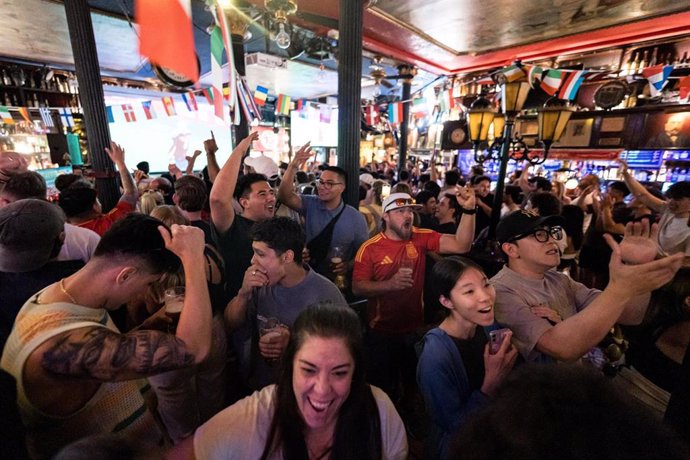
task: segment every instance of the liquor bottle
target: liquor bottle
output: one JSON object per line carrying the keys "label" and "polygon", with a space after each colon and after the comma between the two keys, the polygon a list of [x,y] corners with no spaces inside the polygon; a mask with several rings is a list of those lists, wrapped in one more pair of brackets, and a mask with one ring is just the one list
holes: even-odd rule
{"label": "liquor bottle", "polygon": [[632,64],[631,63],[630,75],[634,75],[638,73],[639,73],[640,56],[641,52],[636,52],[634,55],[635,57]]}
{"label": "liquor bottle", "polygon": [[652,52],[652,54],[650,58],[649,65],[651,67],[655,66],[657,62],[657,57],[658,49],[659,48],[655,47]]}
{"label": "liquor bottle", "polygon": [[678,56],[674,51],[673,55],[673,59],[671,63],[671,64],[675,66],[679,64],[679,58]]}
{"label": "liquor bottle", "polygon": [[642,58],[637,68],[638,73],[639,73],[645,68],[648,66],[648,50],[644,50]]}
{"label": "liquor bottle", "polygon": [[637,53],[633,51],[630,58],[627,63],[627,69],[625,75],[632,75],[635,73],[636,69],[636,65]]}
{"label": "liquor bottle", "polygon": [[3,103],[5,106],[9,106],[11,105],[11,101],[9,97],[8,93],[4,93],[3,98]]}
{"label": "liquor bottle", "polygon": [[680,63],[681,64],[685,66],[687,66],[689,63],[688,55],[688,51],[685,51],[681,60]]}

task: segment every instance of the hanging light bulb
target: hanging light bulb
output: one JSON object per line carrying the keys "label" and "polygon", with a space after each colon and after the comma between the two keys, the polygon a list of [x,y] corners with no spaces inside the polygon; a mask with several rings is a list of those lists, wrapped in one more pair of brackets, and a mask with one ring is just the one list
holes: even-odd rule
{"label": "hanging light bulb", "polygon": [[319,68],[318,76],[317,77],[320,82],[322,82],[326,81],[327,77],[327,73],[325,69],[325,65],[321,61]]}
{"label": "hanging light bulb", "polygon": [[278,47],[282,49],[286,49],[290,46],[291,42],[290,35],[285,31],[285,23],[281,22],[277,25],[279,26],[279,31],[275,37],[275,42]]}

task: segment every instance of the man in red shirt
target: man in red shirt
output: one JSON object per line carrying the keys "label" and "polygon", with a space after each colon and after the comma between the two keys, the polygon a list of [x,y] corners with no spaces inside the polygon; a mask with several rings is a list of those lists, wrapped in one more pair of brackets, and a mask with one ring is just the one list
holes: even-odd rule
{"label": "man in red shirt", "polygon": [[105,214],[97,197],[97,192],[88,182],[80,180],[72,184],[67,188],[61,191],[59,199],[59,204],[67,216],[67,222],[93,231],[102,236],[110,227],[113,223],[135,210],[138,197],[138,191],[134,181],[125,163],[125,153],[121,146],[112,141],[110,150],[106,147],[105,150],[117,168],[120,176],[124,192],[115,207]]}
{"label": "man in red shirt", "polygon": [[367,316],[367,376],[370,383],[384,389],[395,402],[398,396],[397,390],[400,376],[406,389],[415,384],[416,357],[413,346],[418,338],[415,333],[423,327],[423,305],[422,294],[425,275],[425,255],[427,251],[458,254],[469,252],[473,240],[476,210],[474,191],[467,187],[457,187],[455,193],[463,214],[455,234],[440,234],[431,230],[412,227],[413,211],[420,207],[407,193],[393,193],[383,202],[382,232],[365,242],[360,248],[356,256],[353,274],[353,293],[358,296],[368,297]]}

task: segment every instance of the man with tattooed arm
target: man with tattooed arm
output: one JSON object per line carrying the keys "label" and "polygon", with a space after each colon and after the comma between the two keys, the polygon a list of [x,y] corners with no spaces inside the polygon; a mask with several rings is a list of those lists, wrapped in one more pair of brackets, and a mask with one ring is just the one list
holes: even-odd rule
{"label": "man with tattooed arm", "polygon": [[[0,366],[17,379],[18,404],[27,429],[28,447],[32,458],[49,458],[66,445],[78,439],[97,434],[113,433],[125,442],[133,440],[141,448],[154,448],[161,445],[163,437],[144,401],[145,377],[201,362],[209,352],[211,332],[211,309],[205,276],[204,233],[198,228],[173,225],[170,230],[156,220],[140,214],[131,214],[113,225],[103,236],[92,258],[81,270],[35,294],[22,307],[4,350]],[[143,294],[163,273],[175,271],[181,261],[184,268],[186,292],[183,308],[175,335],[153,330],[137,330],[121,335],[108,314],[131,299]]]}

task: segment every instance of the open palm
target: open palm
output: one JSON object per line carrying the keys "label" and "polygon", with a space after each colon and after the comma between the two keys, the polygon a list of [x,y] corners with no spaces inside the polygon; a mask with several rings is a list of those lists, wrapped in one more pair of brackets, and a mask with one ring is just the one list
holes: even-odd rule
{"label": "open palm", "polygon": [[620,245],[621,258],[624,263],[635,265],[653,261],[658,253],[657,235],[658,233],[658,224],[653,224],[650,229],[649,223],[646,219],[641,222],[627,223],[625,231],[624,238]]}

